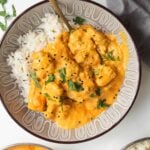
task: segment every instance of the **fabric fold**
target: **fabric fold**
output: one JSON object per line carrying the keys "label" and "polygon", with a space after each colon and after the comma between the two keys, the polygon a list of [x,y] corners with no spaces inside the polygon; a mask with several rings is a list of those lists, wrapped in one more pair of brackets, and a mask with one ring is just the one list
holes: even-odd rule
{"label": "fabric fold", "polygon": [[121,20],[125,26],[128,30],[132,37],[135,43],[139,54],[142,58],[145,63],[149,66],[150,66],[150,0],[107,0],[107,4],[108,8],[116,14]]}

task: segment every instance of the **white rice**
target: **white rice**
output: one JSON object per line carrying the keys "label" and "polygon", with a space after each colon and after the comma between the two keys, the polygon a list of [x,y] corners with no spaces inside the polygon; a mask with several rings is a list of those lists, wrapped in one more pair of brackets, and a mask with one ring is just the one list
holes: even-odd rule
{"label": "white rice", "polygon": [[28,59],[27,59],[30,54],[35,51],[39,51],[46,46],[49,42],[53,42],[58,34],[59,34],[63,31],[66,30],[65,26],[62,24],[57,15],[51,14],[45,14],[45,17],[41,19],[41,23],[42,22],[34,31],[29,31],[28,33],[24,35],[19,37],[18,41],[19,45],[19,47],[15,52],[10,54],[7,59],[8,65],[10,65],[12,69],[12,77],[16,78],[16,82],[21,90],[21,94],[25,99],[26,102],[27,100],[28,93],[29,87],[29,80],[28,73],[29,69],[28,64]]}
{"label": "white rice", "polygon": [[146,140],[146,141],[136,143],[130,147],[126,149],[129,150],[150,150],[150,140]]}

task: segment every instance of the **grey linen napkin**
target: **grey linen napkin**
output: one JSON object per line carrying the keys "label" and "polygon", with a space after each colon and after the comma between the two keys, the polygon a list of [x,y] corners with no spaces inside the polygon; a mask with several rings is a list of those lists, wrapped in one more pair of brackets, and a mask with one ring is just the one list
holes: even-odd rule
{"label": "grey linen napkin", "polygon": [[108,8],[114,12],[122,21],[125,26],[128,30],[132,37],[135,43],[140,56],[146,64],[150,67],[150,0],[107,0],[107,4]]}

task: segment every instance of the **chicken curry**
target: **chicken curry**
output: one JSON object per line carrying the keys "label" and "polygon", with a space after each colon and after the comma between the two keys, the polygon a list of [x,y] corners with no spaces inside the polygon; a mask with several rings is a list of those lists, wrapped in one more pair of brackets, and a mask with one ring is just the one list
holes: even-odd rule
{"label": "chicken curry", "polygon": [[11,148],[6,149],[8,150],[49,150],[47,148],[43,148],[39,146],[27,145],[18,145],[20,146],[15,146]]}
{"label": "chicken curry", "polygon": [[51,120],[57,123],[59,127],[66,129],[70,129],[77,128],[87,123],[95,118],[108,108],[115,100],[124,80],[125,74],[128,58],[128,48],[126,38],[122,32],[121,34],[122,40],[120,44],[114,35],[105,34],[100,31],[96,30],[93,26],[89,25],[82,25],[75,29],[70,32],[64,32],[59,35],[54,42],[49,44],[41,50],[33,53],[30,57],[30,67],[31,69],[29,73],[30,79],[30,85],[28,99],[28,108],[35,111],[43,112],[46,118]]}

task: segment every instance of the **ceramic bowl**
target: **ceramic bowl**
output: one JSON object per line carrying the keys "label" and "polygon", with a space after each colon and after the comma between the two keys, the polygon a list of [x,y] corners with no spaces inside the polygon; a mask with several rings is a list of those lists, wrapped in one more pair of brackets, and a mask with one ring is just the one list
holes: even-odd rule
{"label": "ceramic bowl", "polygon": [[50,148],[39,144],[31,143],[20,143],[16,144],[10,145],[6,147],[3,149],[1,150],[7,150],[12,149],[16,147],[23,146],[35,146],[42,149],[47,150],[53,150]]}
{"label": "ceramic bowl", "polygon": [[[146,144],[147,146],[146,147],[149,145],[149,148],[150,148],[150,137],[146,137],[146,138],[139,139],[130,143],[121,150],[128,150],[128,149],[132,149],[135,144],[137,145],[138,144],[138,145],[143,145],[143,144],[145,145]],[[147,141],[149,144],[147,145]],[[142,150],[143,150],[143,147]],[[139,149],[141,149],[139,148]],[[146,142],[146,143],[145,142]]]}
{"label": "ceramic bowl", "polygon": [[41,113],[34,112],[30,110],[28,110],[27,105],[24,101],[23,97],[20,95],[20,91],[14,79],[10,76],[11,72],[11,68],[7,65],[6,60],[9,54],[17,49],[18,45],[17,41],[18,37],[37,27],[40,23],[40,18],[45,16],[43,14],[54,11],[48,1],[44,1],[37,4],[31,7],[25,11],[19,16],[16,19],[10,26],[4,36],[1,42],[0,49],[0,93],[2,102],[7,111],[14,121],[27,131],[32,134],[43,139],[54,142],[61,143],[75,143],[82,142],[93,139],[102,135],[107,132],[114,127],[123,119],[130,109],[134,102],[139,89],[140,79],[140,64],[135,45],[131,37],[128,32],[122,24],[113,13],[108,10],[102,6],[96,3],[90,1],[76,0],[58,0],[59,5],[68,20],[72,20],[76,16],[80,16],[86,18],[87,22],[91,24],[97,28],[105,32],[112,33],[118,37],[118,39],[120,38],[119,33],[124,32],[127,37],[127,39],[129,50],[129,61],[128,66],[126,72],[125,79],[117,99],[109,109],[97,117],[97,118],[80,128],[75,129],[71,130],[65,130],[60,128],[54,123],[48,120],[45,120]]}

